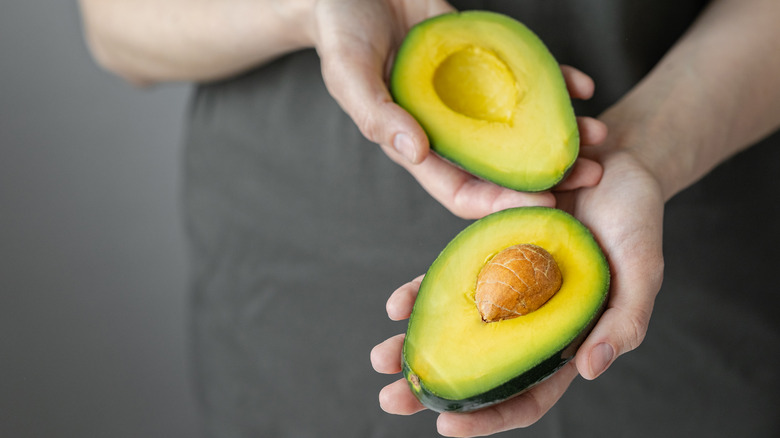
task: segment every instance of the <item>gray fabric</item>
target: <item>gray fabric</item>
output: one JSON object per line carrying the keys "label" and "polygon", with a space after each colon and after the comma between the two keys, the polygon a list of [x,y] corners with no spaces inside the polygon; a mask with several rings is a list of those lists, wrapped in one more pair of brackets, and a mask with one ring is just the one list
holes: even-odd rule
{"label": "gray fabric", "polygon": [[[450,237],[466,224],[446,213],[401,169],[391,163],[376,146],[368,143],[327,94],[319,79],[302,80],[299,71],[316,79],[319,67],[314,53],[296,54],[249,76],[201,91],[195,102],[186,161],[185,201],[193,258],[193,319],[195,359],[209,426],[216,436],[385,436],[409,424],[380,413],[375,393],[389,380],[372,372],[367,356],[373,345],[404,327],[387,321],[383,305],[391,289],[423,272]],[[374,424],[399,424],[382,432],[374,430]]]}
{"label": "gray fabric", "polygon": [[[467,222],[454,218],[420,189],[414,180],[361,135],[324,89],[315,52],[305,50],[234,79],[200,87],[192,101],[185,153],[184,205],[192,260],[192,348],[196,382],[209,437],[436,437],[432,413],[399,418],[381,412],[376,397],[379,389],[396,378],[373,373],[367,356],[372,346],[387,337],[405,330],[405,324],[387,321],[383,308],[392,289],[424,271],[442,248]],[[561,401],[543,420],[528,430],[505,435],[558,437],[619,436],[780,436],[777,369],[780,328],[774,315],[779,305],[770,270],[780,262],[772,225],[778,222],[778,184],[770,178],[780,153],[776,136],[718,168],[715,172],[668,204],[666,234],[667,277],[643,347],[621,359],[596,382],[576,381]],[[538,32],[561,62],[581,67],[597,80],[598,97],[577,107],[580,114],[597,114],[631,87],[681,34],[703,2],[590,1],[454,2],[460,9],[489,8],[514,15]]]}

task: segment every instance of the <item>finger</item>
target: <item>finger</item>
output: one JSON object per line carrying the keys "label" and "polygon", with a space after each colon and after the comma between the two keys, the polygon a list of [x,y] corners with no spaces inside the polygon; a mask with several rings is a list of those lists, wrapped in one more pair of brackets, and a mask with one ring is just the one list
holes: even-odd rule
{"label": "finger", "polygon": [[389,47],[384,53],[375,53],[364,44],[340,42],[317,47],[320,54],[322,73],[328,91],[355,123],[363,135],[371,141],[392,147],[408,163],[419,163],[427,156],[429,149],[427,136],[415,119],[393,101],[383,79],[385,61],[389,52]]}
{"label": "finger", "polygon": [[465,219],[477,219],[494,212],[508,208],[524,206],[540,206],[555,207],[555,197],[550,193],[546,192],[532,193],[520,192],[505,188],[478,178],[446,161],[437,155],[431,152],[421,164],[404,166],[416,179],[427,192],[454,214]]}
{"label": "finger", "polygon": [[410,27],[428,18],[442,14],[455,11],[456,9],[446,1],[442,0],[436,0],[423,2],[417,1],[405,2],[404,6],[400,12],[405,14],[405,21]]}
{"label": "finger", "polygon": [[[586,187],[592,187],[598,184],[603,174],[603,168],[600,163],[586,157],[593,154],[586,150],[580,150],[580,156],[576,161],[569,175],[553,189],[556,191],[563,191],[574,190]],[[607,139],[607,125],[596,119],[589,117],[578,117],[577,121],[580,134],[580,143],[584,146],[591,146],[600,144]]]}
{"label": "finger", "polygon": [[597,119],[590,117],[577,117],[577,121],[580,138],[580,144],[583,146],[587,146],[598,145],[602,143],[606,140],[608,133],[607,125],[603,122]]}
{"label": "finger", "polygon": [[387,413],[399,415],[410,415],[426,409],[412,393],[405,379],[400,379],[395,382],[384,387],[379,394],[379,399],[380,407]]}
{"label": "finger", "polygon": [[491,407],[465,414],[449,413],[444,413],[439,416],[437,426],[439,433],[445,436],[460,437],[482,436],[517,428],[528,427],[537,421],[557,402],[577,375],[576,367],[569,363],[562,368],[547,380],[528,391],[514,398]]}
{"label": "finger", "polygon": [[[635,349],[641,344],[646,335],[656,296],[661,286],[663,275],[663,260],[662,249],[656,245],[646,245],[630,236],[622,237],[621,246],[611,245],[611,257],[624,261],[621,265],[613,266],[611,290],[607,309],[578,351],[575,360],[579,372],[586,379],[594,379],[608,369],[617,357]],[[647,233],[660,241],[662,219],[657,217],[655,221],[646,221],[643,226],[655,228]]]}
{"label": "finger", "polygon": [[575,358],[575,362],[581,375],[588,380],[594,379],[605,372],[617,357],[637,348],[644,339],[646,335],[654,302],[650,301],[643,304],[635,303],[628,307],[611,307],[606,310],[594,329],[579,349]]}
{"label": "finger", "polygon": [[595,84],[591,77],[576,68],[566,65],[561,65],[560,67],[564,77],[565,82],[571,98],[576,99],[589,99],[593,96],[595,89]]}
{"label": "finger", "polygon": [[598,162],[585,158],[580,157],[576,161],[569,175],[559,184],[553,189],[557,191],[575,190],[581,188],[588,187],[592,187],[598,184],[603,174],[603,167]]}
{"label": "finger", "polygon": [[375,371],[384,374],[395,374],[401,372],[401,356],[405,334],[399,334],[388,339],[373,348],[370,355],[370,360]]}
{"label": "finger", "polygon": [[394,291],[389,298],[386,305],[387,314],[390,319],[396,321],[407,319],[410,315],[421,283],[424,275],[421,275],[410,282],[405,284]]}
{"label": "finger", "polygon": [[[456,10],[449,2],[442,0],[437,1],[429,2],[427,14],[430,17],[441,14],[455,11]],[[425,3],[424,1],[419,3]]]}

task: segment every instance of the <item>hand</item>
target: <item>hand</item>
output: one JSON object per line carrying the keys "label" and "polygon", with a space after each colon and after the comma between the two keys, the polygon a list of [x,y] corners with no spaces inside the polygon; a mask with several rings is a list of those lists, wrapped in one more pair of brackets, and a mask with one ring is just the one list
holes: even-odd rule
{"label": "hand", "polygon": [[[663,198],[657,180],[627,151],[605,146],[587,150],[588,155],[603,165],[603,177],[597,186],[557,193],[559,207],[572,213],[591,229],[610,260],[612,273],[611,289],[607,309],[572,361],[549,379],[522,395],[486,409],[464,414],[444,413],[439,416],[437,425],[440,433],[446,436],[470,436],[490,434],[505,430],[531,425],[544,415],[561,397],[572,380],[579,374],[588,379],[594,379],[608,368],[616,357],[637,347],[646,333],[655,298],[661,285],[663,269],[661,238],[663,211]],[[411,393],[405,381],[401,379],[383,388],[380,394],[380,404],[386,412],[407,416],[424,408]],[[398,335],[375,347],[371,354],[372,364],[379,373],[399,373],[403,335]],[[421,277],[394,291],[387,304],[388,316],[395,321],[409,317],[421,281]]]}
{"label": "hand", "polygon": [[[505,208],[532,205],[555,206],[556,199],[552,193],[521,193],[489,183],[470,174],[429,152],[428,138],[415,119],[393,101],[387,87],[387,78],[395,50],[411,26],[429,17],[454,10],[447,2],[439,0],[412,2],[388,0],[320,0],[315,10],[315,45],[322,62],[322,74],[328,90],[355,122],[365,137],[381,146],[389,157],[409,171],[431,195],[454,214],[463,218],[474,219]],[[554,190],[569,190],[596,185],[601,177],[601,167],[597,162],[584,158],[579,158],[567,179]],[[561,66],[571,98],[586,99],[593,95],[594,83],[587,75],[571,67]],[[597,145],[605,139],[606,129],[604,124],[592,118],[580,117],[578,121],[582,146]]]}
{"label": "hand", "polygon": [[616,357],[638,347],[646,334],[655,298],[661,287],[663,272],[662,236],[664,199],[659,181],[628,150],[605,147],[604,151],[590,151],[604,165],[604,173],[600,185],[560,194],[558,206],[574,215],[591,230],[607,255],[610,262],[612,278],[608,307],[596,326],[578,351],[575,361],[579,373],[587,379],[593,379],[605,371]]}

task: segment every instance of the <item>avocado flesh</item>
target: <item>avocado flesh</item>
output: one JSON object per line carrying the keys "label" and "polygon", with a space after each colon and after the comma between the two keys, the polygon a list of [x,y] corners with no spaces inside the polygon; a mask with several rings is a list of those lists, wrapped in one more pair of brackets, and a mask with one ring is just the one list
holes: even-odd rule
{"label": "avocado flesh", "polygon": [[[425,405],[435,410],[470,410],[501,401],[526,389],[547,377],[570,359],[603,309],[609,285],[609,269],[603,254],[587,228],[565,212],[538,206],[505,210],[486,217],[472,224],[451,241],[432,264],[421,285],[409,323],[403,351],[404,370],[412,390]],[[491,257],[505,248],[522,243],[531,243],[545,248],[557,262],[563,277],[561,289],[542,307],[524,316],[492,323],[483,322],[474,301],[477,274]]]}
{"label": "avocado flesh", "polygon": [[391,91],[396,102],[416,118],[426,132],[434,151],[472,173],[503,186],[522,191],[539,191],[548,189],[562,180],[575,161],[579,148],[579,133],[570,98],[558,64],[540,39],[522,24],[504,15],[483,11],[467,11],[438,16],[420,23],[411,29],[398,52],[391,76]]}

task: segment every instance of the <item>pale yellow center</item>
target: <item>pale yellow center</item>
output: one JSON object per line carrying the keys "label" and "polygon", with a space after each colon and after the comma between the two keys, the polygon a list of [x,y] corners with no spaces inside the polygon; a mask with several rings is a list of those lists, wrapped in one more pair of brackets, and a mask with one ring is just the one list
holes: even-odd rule
{"label": "pale yellow center", "polygon": [[444,104],[454,111],[472,118],[494,122],[508,123],[518,102],[522,97],[515,77],[507,66],[494,52],[478,47],[469,47],[453,52],[437,68],[434,74],[433,81],[436,92]]}

